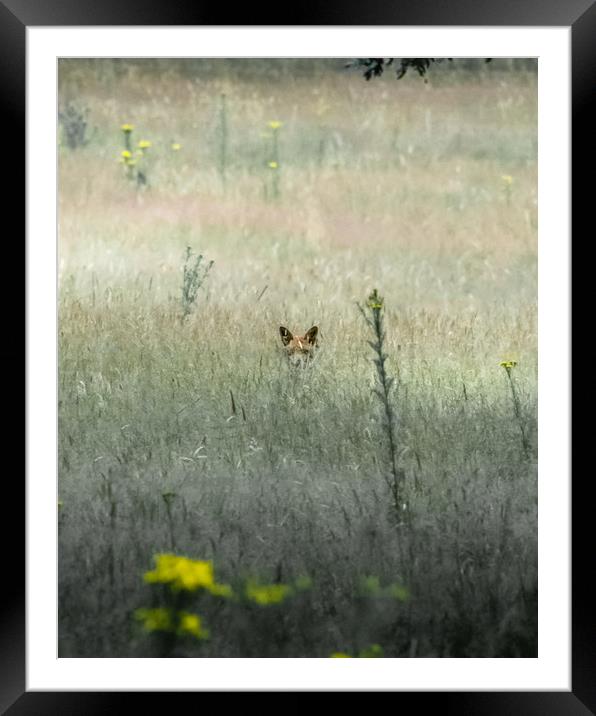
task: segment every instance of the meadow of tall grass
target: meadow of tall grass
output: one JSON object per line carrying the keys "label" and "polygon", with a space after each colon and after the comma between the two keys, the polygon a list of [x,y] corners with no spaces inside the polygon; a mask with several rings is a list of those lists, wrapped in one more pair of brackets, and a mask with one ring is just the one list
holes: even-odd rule
{"label": "meadow of tall grass", "polygon": [[[441,67],[424,83],[419,77],[364,79],[339,60],[290,62],[196,61],[60,61],[60,103],[85,119],[88,140],[74,147],[59,137],[59,655],[65,657],[199,656],[212,657],[327,657],[334,653],[396,657],[526,657],[537,656],[537,155],[535,70],[496,62],[478,69]],[[166,607],[182,597],[142,578],[164,552],[212,562],[218,579],[242,598],[188,593],[184,602],[209,630],[209,638],[180,638],[165,644],[138,619],[138,609]],[[403,515],[392,496],[385,407],[379,399],[371,329],[358,310],[376,286],[383,297],[384,368],[393,381],[388,388]],[[289,366],[280,347],[279,325],[301,332],[318,324],[320,349],[306,369]],[[246,595],[248,583],[303,586],[279,602],[259,604]],[[213,264],[193,293],[184,294],[187,249]],[[123,159],[125,124],[133,125],[130,144],[147,181],[137,182]],[[135,154],[140,140],[151,144]]]}

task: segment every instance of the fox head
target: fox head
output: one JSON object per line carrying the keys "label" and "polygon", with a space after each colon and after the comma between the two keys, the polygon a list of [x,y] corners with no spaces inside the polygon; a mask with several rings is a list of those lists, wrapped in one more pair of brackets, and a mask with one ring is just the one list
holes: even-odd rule
{"label": "fox head", "polygon": [[314,349],[317,344],[318,327],[314,326],[307,331],[304,335],[293,335],[286,327],[282,326],[279,329],[282,342],[288,355],[293,361],[309,359],[313,354]]}

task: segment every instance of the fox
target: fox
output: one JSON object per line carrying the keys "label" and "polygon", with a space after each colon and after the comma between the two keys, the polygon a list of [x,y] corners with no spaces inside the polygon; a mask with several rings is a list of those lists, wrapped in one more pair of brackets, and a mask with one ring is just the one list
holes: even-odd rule
{"label": "fox", "polygon": [[279,330],[283,346],[290,362],[294,364],[307,364],[313,357],[317,347],[318,326],[313,326],[303,335],[294,335],[284,326],[280,326]]}

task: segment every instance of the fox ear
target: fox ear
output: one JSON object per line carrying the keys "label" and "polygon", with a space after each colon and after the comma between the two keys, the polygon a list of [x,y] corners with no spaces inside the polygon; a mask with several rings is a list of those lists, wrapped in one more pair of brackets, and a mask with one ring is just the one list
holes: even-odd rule
{"label": "fox ear", "polygon": [[318,326],[314,326],[309,329],[305,336],[308,341],[311,345],[314,345],[316,341],[318,333]]}
{"label": "fox ear", "polygon": [[285,327],[280,325],[280,329],[279,329],[281,337],[282,343],[286,346],[289,344],[293,337],[293,336],[289,330]]}

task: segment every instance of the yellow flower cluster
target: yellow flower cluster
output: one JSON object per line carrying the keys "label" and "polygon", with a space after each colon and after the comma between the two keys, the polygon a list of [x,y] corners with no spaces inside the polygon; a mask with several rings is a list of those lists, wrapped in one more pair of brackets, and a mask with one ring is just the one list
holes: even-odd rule
{"label": "yellow flower cluster", "polygon": [[178,635],[185,635],[187,634],[195,637],[198,639],[207,639],[209,636],[209,631],[203,628],[201,619],[198,615],[186,612],[179,612],[179,623],[177,631]]}
{"label": "yellow flower cluster", "polygon": [[135,614],[135,618],[143,622],[144,629],[148,631],[169,631],[172,627],[173,623],[171,610],[166,608],[159,608],[149,609],[141,608],[136,610]]}
{"label": "yellow flower cluster", "polygon": [[380,581],[379,577],[375,576],[369,576],[362,579],[361,587],[364,592],[373,595],[378,594],[381,590]]}
{"label": "yellow flower cluster", "polygon": [[135,618],[141,622],[144,629],[149,632],[158,631],[174,631],[180,636],[190,635],[198,639],[207,639],[210,633],[203,627],[201,618],[196,614],[180,611],[175,615],[170,608],[160,608],[148,609],[142,608],[135,611]]}
{"label": "yellow flower cluster", "polygon": [[408,588],[399,584],[391,584],[387,589],[388,594],[399,601],[404,602],[408,601],[410,594]]}
{"label": "yellow flower cluster", "polygon": [[364,593],[371,596],[388,597],[393,598],[399,601],[404,602],[408,601],[410,595],[408,588],[398,583],[389,584],[387,587],[381,587],[380,579],[376,576],[368,576],[361,579],[361,588]]}
{"label": "yellow flower cluster", "polygon": [[148,148],[152,146],[152,145],[151,141],[147,140],[139,140],[138,145],[139,149],[143,150]]}
{"label": "yellow flower cluster", "polygon": [[159,554],[155,556],[156,568],[152,571],[145,573],[144,578],[146,582],[168,584],[176,591],[180,590],[193,591],[204,589],[217,596],[227,597],[232,596],[232,589],[227,585],[216,583],[214,576],[213,563],[209,561],[198,561],[172,554]]}
{"label": "yellow flower cluster", "polygon": [[300,591],[309,590],[312,586],[312,579],[305,575],[297,577],[294,583],[296,590]]}
{"label": "yellow flower cluster", "polygon": [[503,360],[505,361],[501,361],[499,365],[509,372],[509,371],[517,365],[517,361],[513,360]]}
{"label": "yellow flower cluster", "polygon": [[260,585],[250,582],[246,586],[246,595],[248,599],[262,606],[281,603],[294,592],[289,585],[280,584]]}
{"label": "yellow flower cluster", "polygon": [[138,160],[134,159],[132,153],[128,150],[123,150],[120,157],[119,161],[129,168],[136,165],[137,161]]}
{"label": "yellow flower cluster", "polygon": [[368,296],[368,304],[367,302],[368,307],[374,310],[378,310],[382,309],[383,305],[383,299],[378,293],[377,289],[374,289],[372,293]]}

